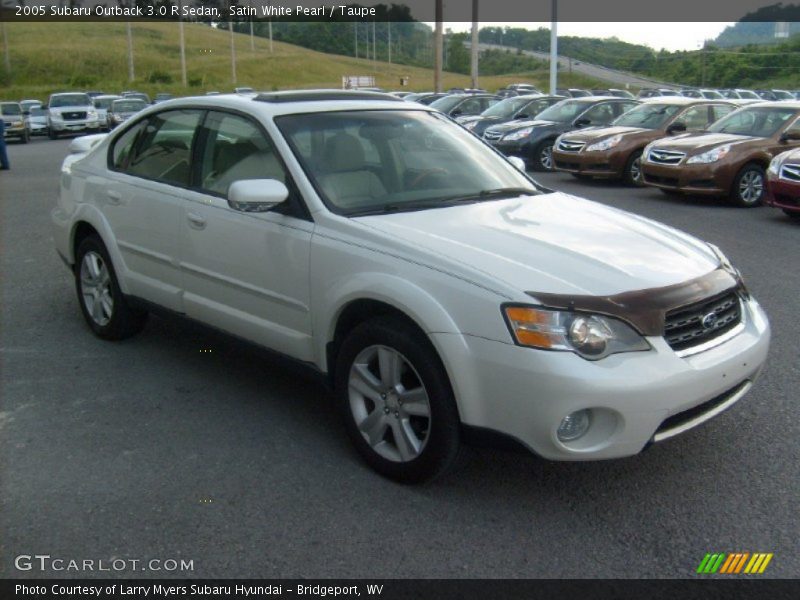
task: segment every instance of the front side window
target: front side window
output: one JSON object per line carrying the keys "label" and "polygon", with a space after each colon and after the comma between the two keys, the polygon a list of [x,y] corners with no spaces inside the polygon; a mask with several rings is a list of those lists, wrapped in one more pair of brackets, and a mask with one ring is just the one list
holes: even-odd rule
{"label": "front side window", "polygon": [[128,165],[125,171],[129,174],[185,187],[189,184],[192,141],[202,112],[195,110],[174,110],[155,114],[150,117],[139,141],[135,146],[133,156],[128,161]]}
{"label": "front side window", "polygon": [[377,212],[394,212],[448,206],[461,202],[478,202],[524,194],[533,195],[540,193],[533,182],[472,135],[442,116],[423,111],[381,110],[334,112],[276,117],[276,122],[304,169],[326,203],[335,212],[352,216]]}
{"label": "front side window", "polygon": [[601,125],[610,123],[615,118],[614,107],[613,103],[604,103],[594,106],[581,115],[580,119],[588,119],[591,125]]}
{"label": "front side window", "polygon": [[287,175],[272,143],[252,121],[237,115],[210,111],[204,124],[206,131],[206,141],[202,155],[200,169],[200,187],[205,191],[218,195],[226,195],[231,184],[239,180],[262,179],[275,179],[287,184]]}
{"label": "front side window", "polygon": [[797,114],[797,110],[793,108],[754,107],[737,110],[709,127],[708,131],[716,133],[725,133],[756,137],[769,137],[775,134],[786,122]]}

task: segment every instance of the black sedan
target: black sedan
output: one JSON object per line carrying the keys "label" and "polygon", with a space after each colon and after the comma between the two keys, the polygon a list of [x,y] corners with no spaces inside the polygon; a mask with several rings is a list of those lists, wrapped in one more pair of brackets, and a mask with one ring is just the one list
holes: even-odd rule
{"label": "black sedan", "polygon": [[553,170],[552,149],[556,138],[563,133],[579,128],[607,125],[623,113],[640,103],[635,100],[608,97],[568,98],[559,102],[537,115],[535,120],[527,121],[513,121],[487,128],[482,137],[506,155],[521,157],[529,168],[542,171]]}
{"label": "black sedan", "polygon": [[490,107],[478,116],[467,116],[457,117],[456,121],[480,137],[488,127],[514,121],[529,120],[534,118],[540,113],[554,104],[566,98],[562,96],[550,96],[535,94],[507,98]]}

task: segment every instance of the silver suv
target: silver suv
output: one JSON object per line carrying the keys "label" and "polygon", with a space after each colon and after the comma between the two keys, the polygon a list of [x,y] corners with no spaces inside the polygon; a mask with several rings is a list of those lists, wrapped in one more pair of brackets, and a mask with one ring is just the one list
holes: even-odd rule
{"label": "silver suv", "polygon": [[50,96],[48,103],[48,129],[50,139],[56,139],[61,133],[80,132],[89,132],[94,133],[100,131],[102,124],[97,111],[89,96],[84,93],[57,93]]}

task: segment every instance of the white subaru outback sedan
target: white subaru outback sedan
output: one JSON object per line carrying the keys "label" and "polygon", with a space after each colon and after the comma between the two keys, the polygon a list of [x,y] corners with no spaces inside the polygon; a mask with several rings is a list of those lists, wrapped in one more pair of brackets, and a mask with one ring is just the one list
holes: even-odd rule
{"label": "white subaru outback sedan", "polygon": [[374,93],[317,91],[188,98],[164,102],[145,110],[98,143],[81,145],[62,169],[60,196],[52,217],[56,248],[74,274],[80,307],[90,328],[103,339],[119,340],[140,331],[151,308],[197,320],[304,362],[329,375],[348,434],[364,459],[381,474],[406,482],[426,480],[448,469],[469,433],[490,432],[514,439],[538,455],[555,460],[591,460],[628,456],[706,421],[736,403],[750,388],[766,359],[770,334],[767,317],[718,248],[656,222],[541,187],[509,160],[435,110]]}

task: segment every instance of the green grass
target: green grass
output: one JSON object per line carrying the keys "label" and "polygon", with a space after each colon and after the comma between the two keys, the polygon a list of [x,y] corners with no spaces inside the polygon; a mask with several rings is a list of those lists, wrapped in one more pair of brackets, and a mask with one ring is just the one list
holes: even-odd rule
{"label": "green grass", "polygon": [[[137,23],[132,26],[136,77],[132,82],[128,80],[126,27],[124,23],[6,23],[10,52],[11,72],[5,72],[0,59],[0,95],[3,99],[46,98],[51,92],[75,90],[99,90],[112,93],[131,88],[148,93],[169,92],[178,95],[200,94],[210,91],[230,92],[233,88],[229,32],[194,23],[185,23],[185,32],[188,86],[181,85],[178,23]],[[251,49],[249,35],[236,34],[237,85],[263,90],[299,88],[340,88],[342,75],[374,75],[378,86],[390,90],[400,89],[399,78],[410,77],[408,90],[429,90],[433,88],[433,70],[320,53],[285,43],[274,42],[274,51],[270,54],[268,40],[255,37],[255,50]],[[479,82],[482,87],[493,91],[512,82],[526,81],[546,90],[548,73],[544,64],[541,70],[504,76],[481,77]],[[598,81],[581,76],[560,74],[559,86],[568,87],[604,87]],[[470,86],[469,76],[444,73],[443,88]]]}

